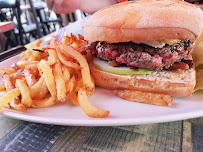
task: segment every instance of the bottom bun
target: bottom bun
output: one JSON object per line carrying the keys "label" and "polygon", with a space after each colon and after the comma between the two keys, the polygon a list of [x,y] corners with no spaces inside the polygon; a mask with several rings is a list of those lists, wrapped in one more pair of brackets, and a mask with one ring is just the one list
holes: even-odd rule
{"label": "bottom bun", "polygon": [[195,70],[192,68],[185,71],[173,70],[175,71],[154,71],[149,75],[122,75],[114,74],[106,72],[99,70],[92,65],[90,65],[90,67],[91,73],[95,80],[96,85],[104,88],[111,89],[130,89],[149,92],[158,93],[164,94],[172,96],[190,96],[193,92],[195,85],[196,81],[196,77]]}

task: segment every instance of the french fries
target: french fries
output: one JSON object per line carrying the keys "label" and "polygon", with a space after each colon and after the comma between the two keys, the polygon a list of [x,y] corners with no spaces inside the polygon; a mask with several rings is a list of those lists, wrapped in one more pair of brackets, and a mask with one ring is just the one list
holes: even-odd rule
{"label": "french fries", "polygon": [[31,70],[26,69],[25,68],[23,72],[25,77],[25,78],[29,87],[32,87],[37,81],[34,75]]}
{"label": "french fries", "polygon": [[14,88],[16,89],[13,89],[9,91],[0,98],[0,111],[11,101],[18,97],[20,94],[20,90],[18,88]]}
{"label": "french fries", "polygon": [[0,85],[0,91],[4,92],[0,98],[0,110],[5,107],[14,109],[20,111],[24,111],[28,108],[43,108],[51,106],[57,103],[58,101],[65,102],[69,101],[76,106],[81,106],[82,109],[88,116],[96,118],[106,117],[109,115],[109,111],[100,109],[92,105],[88,100],[88,96],[94,92],[95,86],[94,81],[90,73],[90,72],[87,60],[91,60],[92,56],[90,52],[85,50],[85,47],[88,43],[82,35],[74,36],[76,35],[71,34],[71,36],[64,36],[63,44],[58,42],[56,38],[52,38],[50,41],[50,45],[46,47],[40,48],[41,40],[38,40],[34,46],[36,48],[32,48],[22,53],[21,54],[22,59],[16,63],[10,68],[1,69],[0,74],[3,78],[3,84]]}
{"label": "french fries", "polygon": [[170,106],[172,104],[173,98],[167,95],[161,94],[152,93],[139,91],[133,90],[116,90],[112,91],[113,94],[123,99],[130,101],[142,103],[151,104],[161,106]]}
{"label": "french fries", "polygon": [[[36,96],[37,96],[38,93],[41,93],[39,92],[43,84],[44,82],[45,84],[44,78],[42,75],[40,79],[39,79],[37,83],[34,84],[36,85],[33,85],[30,89],[30,94],[32,99]],[[48,90],[48,89],[47,88],[47,90]]]}
{"label": "french fries", "polygon": [[55,103],[52,96],[50,96],[46,97],[46,98],[42,100],[42,99],[37,100],[33,100],[33,102],[31,106],[33,108],[44,108],[49,107],[55,104]]}
{"label": "french fries", "polygon": [[44,76],[45,81],[49,91],[50,91],[51,94],[53,98],[53,100],[56,100],[57,99],[56,94],[56,86],[53,73],[51,68],[47,61],[43,60],[41,60],[38,64],[38,69],[41,69],[38,71],[42,71]]}
{"label": "french fries", "polygon": [[80,89],[78,93],[78,101],[80,105],[83,110],[89,117],[98,118],[103,118],[108,116],[109,115],[109,111],[98,108],[92,105],[91,104],[88,100],[88,97],[85,90],[81,88]]}
{"label": "french fries", "polygon": [[23,103],[26,107],[30,107],[32,102],[32,99],[30,94],[30,90],[25,81],[23,80],[17,79],[16,82],[16,86],[20,91],[22,100],[21,98],[22,105]]}
{"label": "french fries", "polygon": [[82,54],[78,52],[78,51],[73,48],[69,46],[67,46],[63,44],[59,44],[59,47],[62,52],[63,53],[69,56],[71,56],[76,60],[77,60],[82,68],[81,70],[82,76],[83,81],[85,89],[89,91],[95,90],[94,89],[94,85],[92,81],[91,80],[89,66],[86,59],[82,56]]}

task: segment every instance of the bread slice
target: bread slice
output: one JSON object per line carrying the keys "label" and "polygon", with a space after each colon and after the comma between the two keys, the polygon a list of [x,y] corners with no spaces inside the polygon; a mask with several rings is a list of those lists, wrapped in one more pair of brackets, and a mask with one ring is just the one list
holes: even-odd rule
{"label": "bread slice", "polygon": [[170,71],[169,70],[165,71],[154,71],[149,75],[122,75],[114,74],[106,72],[96,69],[91,63],[90,66],[91,73],[95,80],[96,85],[102,87],[109,89],[130,89],[149,92],[167,94],[165,95],[176,96],[190,96],[193,92],[195,86],[196,80],[196,74],[195,69],[192,68],[185,71],[180,70]]}
{"label": "bread slice", "polygon": [[133,41],[161,40],[162,39],[195,39],[201,34],[203,23],[203,19],[202,10],[197,6],[183,1],[177,0],[143,0],[139,1],[133,1],[110,6],[99,11],[94,14],[85,22],[83,30],[85,39],[92,42],[99,41],[104,41],[108,43],[113,43]]}

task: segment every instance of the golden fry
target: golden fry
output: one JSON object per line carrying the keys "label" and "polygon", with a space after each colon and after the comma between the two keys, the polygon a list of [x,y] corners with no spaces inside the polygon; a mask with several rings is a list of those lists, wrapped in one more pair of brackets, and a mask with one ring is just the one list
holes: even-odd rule
{"label": "golden fry", "polygon": [[12,83],[10,75],[9,75],[6,73],[2,75],[3,79],[3,83],[6,89],[6,91],[7,91],[11,90],[15,88],[14,84]]}
{"label": "golden fry", "polygon": [[34,64],[38,64],[40,62],[38,61],[33,61],[21,60],[22,61],[18,61],[17,64],[19,67],[24,69],[27,65]]}
{"label": "golden fry", "polygon": [[76,106],[79,106],[78,98],[75,92],[72,92],[68,94],[68,98],[70,102]]}
{"label": "golden fry", "polygon": [[26,106],[26,107],[30,107],[32,102],[32,99],[30,94],[30,90],[25,81],[23,80],[17,79],[16,82],[16,87],[20,90],[21,94],[21,100],[22,104]]}
{"label": "golden fry", "polygon": [[28,58],[28,61],[40,61],[41,57],[41,55],[42,53],[38,51],[33,51],[32,55]]}
{"label": "golden fry", "polygon": [[82,56],[82,54],[78,52],[78,51],[73,48],[72,47],[61,44],[59,45],[61,52],[62,50],[62,53],[66,54],[73,57],[76,61],[77,60],[82,68],[81,70],[82,76],[83,81],[85,89],[89,91],[95,90],[94,89],[94,85],[91,80],[89,66],[86,59]]}
{"label": "golden fry", "polygon": [[11,107],[16,110],[23,112],[23,111],[27,110],[26,106],[21,103],[19,102],[21,102],[19,98],[16,98],[9,103],[10,107]]}
{"label": "golden fry", "polygon": [[73,90],[76,83],[76,79],[74,75],[73,75],[71,79],[70,80],[66,82],[66,93],[71,93]]}
{"label": "golden fry", "polygon": [[65,102],[66,100],[66,87],[64,79],[62,72],[62,70],[59,64],[58,63],[54,66],[53,70],[54,72],[54,76],[56,84],[57,96],[58,101],[60,101]]}
{"label": "golden fry", "polygon": [[4,84],[0,84],[0,92],[5,91],[6,91],[6,89]]}
{"label": "golden fry", "polygon": [[50,44],[51,48],[56,48],[58,40],[56,38],[52,38],[50,41]]}
{"label": "golden fry", "polygon": [[0,75],[3,75],[4,73],[11,74],[17,72],[12,68],[5,68],[0,70]]}
{"label": "golden fry", "polygon": [[32,87],[37,81],[34,75],[31,70],[26,69],[25,68],[23,72],[25,77],[25,78],[29,87]]}
{"label": "golden fry", "polygon": [[57,49],[57,53],[60,60],[60,61],[68,67],[70,67],[76,69],[81,69],[81,68],[78,64],[71,61],[67,61],[65,57],[63,55],[59,49]]}
{"label": "golden fry", "polygon": [[121,98],[126,100],[136,102],[150,104],[161,106],[170,106],[172,104],[173,98],[168,95],[153,93],[139,91],[133,90],[115,90],[113,91],[112,92],[112,93]]}
{"label": "golden fry", "polygon": [[11,101],[16,98],[20,95],[20,90],[18,88],[14,88],[16,89],[13,89],[9,91],[0,98],[0,111]]}
{"label": "golden fry", "polygon": [[96,107],[91,104],[88,100],[88,97],[85,90],[81,88],[78,93],[78,101],[81,107],[86,114],[90,117],[96,118],[100,118],[107,117],[109,115],[109,111],[108,110],[104,110]]}
{"label": "golden fry", "polygon": [[54,101],[56,101],[57,97],[56,90],[56,86],[53,73],[51,68],[47,61],[43,60],[41,60],[38,64],[38,68],[40,72],[40,69],[43,73],[44,78],[49,91],[50,92],[52,96]]}
{"label": "golden fry", "polygon": [[[62,67],[59,59],[55,50],[53,49],[49,49],[48,52],[49,53],[49,57],[48,59],[51,64],[55,64],[53,68],[53,72],[56,85],[57,95],[58,102],[59,101],[65,102],[66,100],[66,91],[65,82],[62,71]],[[55,45],[56,41],[57,40],[53,39],[51,41],[52,45]]]}
{"label": "golden fry", "polygon": [[37,100],[33,100],[33,102],[31,106],[33,108],[44,108],[49,107],[55,104],[54,100],[53,100],[52,96],[48,95],[50,96],[48,96],[44,99]]}
{"label": "golden fry", "polygon": [[24,60],[28,60],[32,54],[33,50],[29,50],[22,52],[20,55],[21,57],[24,56],[21,60],[21,61]]}
{"label": "golden fry", "polygon": [[30,89],[30,94],[32,99],[36,96],[37,96],[40,90],[40,89],[42,86],[44,82],[44,78],[42,75],[41,78],[37,81],[38,82],[34,84]]}
{"label": "golden fry", "polygon": [[28,69],[32,71],[39,70],[37,68],[37,64],[28,64],[30,65],[26,65],[25,68],[26,69]]}
{"label": "golden fry", "polygon": [[38,92],[37,96],[34,97],[34,99],[42,99],[47,95],[49,91],[45,81],[43,79],[43,83],[41,87]]}
{"label": "golden fry", "polygon": [[68,67],[64,65],[63,68],[63,74],[64,80],[66,83],[69,79],[70,80],[71,73],[70,72]]}
{"label": "golden fry", "polygon": [[36,47],[39,47],[42,42],[41,38],[40,40],[39,38],[35,44]]}

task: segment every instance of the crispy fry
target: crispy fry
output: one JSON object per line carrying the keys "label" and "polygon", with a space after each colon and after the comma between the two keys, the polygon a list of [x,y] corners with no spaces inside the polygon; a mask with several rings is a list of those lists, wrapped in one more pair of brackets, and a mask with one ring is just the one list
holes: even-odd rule
{"label": "crispy fry", "polygon": [[52,38],[50,41],[50,44],[51,48],[56,48],[58,40],[56,38]]}
{"label": "crispy fry", "polygon": [[19,67],[24,69],[25,67],[26,66],[32,64],[38,64],[40,62],[38,61],[33,61],[21,60],[22,61],[18,61],[17,64]]}
{"label": "crispy fry", "polygon": [[33,100],[33,102],[31,106],[33,108],[44,108],[49,107],[55,104],[55,103],[51,95],[48,95],[45,99],[35,100]]}
{"label": "crispy fry", "polygon": [[34,75],[31,70],[26,69],[25,68],[23,72],[25,77],[25,78],[29,87],[32,87],[37,81]]}
{"label": "crispy fry", "polygon": [[16,72],[13,68],[5,68],[0,70],[0,75],[3,75],[5,73],[9,74],[9,75]]}
{"label": "crispy fry", "polygon": [[[65,81],[63,76],[61,63],[59,59],[55,50],[54,49],[50,49],[48,50],[49,54],[49,58],[48,59],[52,65],[53,64],[56,63],[54,67],[53,68],[53,72],[56,84],[57,96],[58,101],[60,101],[65,102],[66,100],[66,92]],[[54,43],[51,45],[55,46],[56,40],[54,39],[53,38],[51,42]]]}
{"label": "crispy fry", "polygon": [[25,79],[24,76],[18,73],[12,73],[14,74],[10,74],[10,78],[11,78],[13,84],[15,84],[16,79]]}
{"label": "crispy fry", "polygon": [[78,98],[75,92],[72,92],[68,94],[68,98],[70,102],[76,106],[79,106]]}
{"label": "crispy fry", "polygon": [[43,60],[41,60],[38,64],[38,68],[40,72],[40,69],[43,73],[46,84],[48,88],[48,89],[52,96],[54,101],[56,101],[57,98],[56,93],[56,86],[53,73],[51,68],[47,61]]}
{"label": "crispy fry", "polygon": [[30,69],[32,71],[37,70],[37,64],[29,64],[25,66],[25,69]]}
{"label": "crispy fry", "polygon": [[79,89],[84,87],[83,81],[82,77],[78,77],[77,80],[76,85],[75,83],[74,91],[77,92],[79,91]]}
{"label": "crispy fry", "polygon": [[42,52],[37,51],[33,51],[32,55],[29,57],[28,61],[40,61]]}
{"label": "crispy fry", "polygon": [[11,101],[16,98],[20,95],[20,90],[18,88],[14,88],[16,89],[13,89],[9,91],[0,98],[0,111]]}
{"label": "crispy fry", "polygon": [[42,42],[41,38],[40,40],[39,38],[35,44],[36,47],[39,47]]}
{"label": "crispy fry", "polygon": [[91,80],[89,66],[86,59],[76,50],[73,48],[72,47],[61,44],[59,46],[61,51],[63,52],[61,53],[67,54],[71,56],[78,61],[80,65],[83,68],[81,69],[82,77],[85,89],[89,91],[95,90],[94,89],[94,85]]}
{"label": "crispy fry", "polygon": [[42,99],[46,96],[49,91],[45,81],[43,79],[43,83],[41,87],[38,92],[37,96],[34,97],[34,99]]}
{"label": "crispy fry", "polygon": [[66,93],[71,93],[72,92],[74,87],[76,83],[76,79],[74,75],[73,75],[71,79],[70,80],[66,82]]}
{"label": "crispy fry", "polygon": [[60,61],[68,67],[70,67],[76,69],[81,69],[81,68],[78,64],[71,61],[67,61],[66,59],[59,49],[57,49],[57,53],[60,60]]}
{"label": "crispy fry", "polygon": [[[44,82],[44,78],[42,75],[41,78],[37,81],[38,82],[34,84],[36,85],[33,85],[30,89],[30,93],[32,100],[36,95],[37,97],[38,92],[39,94],[40,89],[45,81]],[[46,86],[46,83],[45,84]],[[48,92],[48,89],[47,90]]]}
{"label": "crispy fry", "polygon": [[20,54],[21,57],[24,56],[21,60],[21,61],[24,60],[28,60],[32,54],[33,51],[32,50],[28,50],[23,52]]}
{"label": "crispy fry", "polygon": [[66,100],[66,87],[64,79],[62,72],[62,70],[59,64],[58,63],[54,66],[53,70],[54,72],[54,76],[56,84],[57,96],[58,101],[60,101],[65,102]]}
{"label": "crispy fry", "polygon": [[63,74],[64,80],[66,83],[69,79],[70,80],[71,75],[68,67],[67,66],[63,66]]}
{"label": "crispy fry", "polygon": [[70,37],[68,36],[64,36],[63,42],[62,43],[66,45],[70,43]]}
{"label": "crispy fry", "polygon": [[12,83],[10,75],[9,75],[6,73],[1,76],[5,79],[3,79],[3,83],[6,89],[6,91],[7,91],[11,90],[15,88],[13,83]]}
{"label": "crispy fry", "polygon": [[20,90],[21,94],[21,100],[22,104],[26,106],[26,107],[30,107],[32,102],[32,99],[30,94],[30,90],[25,81],[23,80],[17,79],[16,82],[16,87]]}
{"label": "crispy fry", "polygon": [[121,98],[129,101],[138,102],[143,103],[156,105],[161,106],[170,106],[172,104],[173,98],[168,95],[152,93],[139,91],[133,90],[116,90],[112,91],[112,93]]}
{"label": "crispy fry", "polygon": [[83,36],[80,34],[78,34],[79,40],[84,40],[84,36]]}
{"label": "crispy fry", "polygon": [[54,64],[56,61],[60,66],[61,69],[61,63],[58,57],[55,49],[49,49],[47,50],[49,54],[49,55],[48,59],[50,63],[50,64]]}
{"label": "crispy fry", "polygon": [[6,91],[6,89],[4,84],[0,84],[0,92],[5,91]]}
{"label": "crispy fry", "polygon": [[27,110],[26,106],[21,103],[19,102],[21,102],[19,98],[17,98],[13,100],[9,103],[10,107],[11,107],[16,110],[23,112],[23,111]]}
{"label": "crispy fry", "polygon": [[85,90],[81,88],[80,89],[78,93],[78,101],[81,107],[86,114],[90,117],[96,118],[100,118],[107,117],[109,115],[109,111],[108,110],[104,110],[96,107],[91,104],[88,100],[88,97]]}

